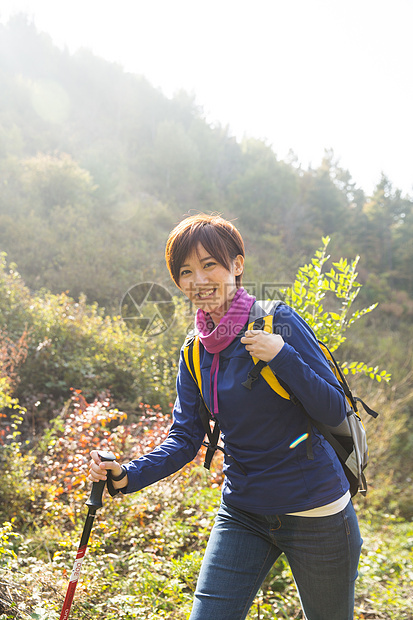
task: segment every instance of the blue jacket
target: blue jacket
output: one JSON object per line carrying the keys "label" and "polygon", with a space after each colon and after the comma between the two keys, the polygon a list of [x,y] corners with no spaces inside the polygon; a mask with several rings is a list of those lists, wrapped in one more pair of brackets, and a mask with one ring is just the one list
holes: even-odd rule
{"label": "blue jacket", "polygon": [[[298,406],[276,394],[260,375],[250,391],[242,385],[254,363],[240,339],[248,325],[220,355],[218,380],[219,424],[226,451],[236,459],[225,458],[224,469],[225,477],[222,493],[226,502],[240,509],[260,514],[282,514],[307,510],[330,503],[340,498],[349,488],[347,478],[333,449],[314,427],[311,436],[314,460],[308,460],[305,440],[291,450],[290,444],[307,431],[308,419]],[[311,329],[292,308],[282,305],[275,311],[274,320],[286,344],[269,364],[278,377],[286,383],[312,417],[333,426],[339,425],[346,417],[346,402],[343,390],[331,371]],[[185,364],[181,350],[177,384],[177,397],[173,412],[173,423],[167,439],[150,453],[127,464],[128,484],[124,493],[137,491],[175,472],[195,457],[204,439],[204,432],[199,416],[199,391]],[[200,358],[204,397],[209,408],[209,377],[213,356],[200,345]],[[241,463],[246,473],[242,472],[235,461]]]}

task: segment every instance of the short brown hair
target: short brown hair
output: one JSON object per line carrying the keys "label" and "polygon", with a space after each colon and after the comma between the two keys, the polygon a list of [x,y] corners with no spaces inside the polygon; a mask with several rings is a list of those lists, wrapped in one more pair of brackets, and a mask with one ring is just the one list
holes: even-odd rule
{"label": "short brown hair", "polygon": [[[232,223],[217,215],[207,215],[202,213],[190,216],[181,221],[170,233],[166,246],[165,256],[168,269],[175,284],[179,287],[180,269],[189,255],[201,244],[209,254],[229,271],[232,262],[239,255],[245,256],[244,243],[240,233]],[[236,279],[236,286],[241,287],[242,273]]]}

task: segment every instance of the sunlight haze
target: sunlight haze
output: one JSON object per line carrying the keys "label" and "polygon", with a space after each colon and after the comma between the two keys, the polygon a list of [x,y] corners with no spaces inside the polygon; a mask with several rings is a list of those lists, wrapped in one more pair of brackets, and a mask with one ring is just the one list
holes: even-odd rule
{"label": "sunlight haze", "polygon": [[31,17],[39,30],[48,33],[55,44],[72,52],[84,46],[103,58],[120,64],[126,71],[142,75],[169,97],[181,89],[194,95],[208,122],[227,125],[240,141],[244,135],[266,140],[280,159],[291,158],[291,150],[303,168],[319,166],[325,149],[332,149],[341,166],[349,170],[355,183],[370,193],[384,172],[395,186],[412,196],[413,172],[411,149],[413,138],[411,112],[413,105],[411,30],[413,19],[413,3],[408,0],[305,0],[211,1],[183,0],[120,1],[75,0],[65,3],[42,0],[2,0],[0,7],[0,21],[4,24],[14,12],[25,12]]}

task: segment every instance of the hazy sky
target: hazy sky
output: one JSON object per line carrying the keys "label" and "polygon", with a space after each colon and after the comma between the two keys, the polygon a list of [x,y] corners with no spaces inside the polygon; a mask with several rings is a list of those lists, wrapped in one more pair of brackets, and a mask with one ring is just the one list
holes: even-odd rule
{"label": "hazy sky", "polygon": [[265,139],[281,159],[292,149],[303,166],[319,166],[325,148],[332,148],[342,167],[349,169],[355,182],[367,192],[372,190],[384,171],[396,187],[413,196],[413,79],[412,60],[413,0],[116,0],[69,0],[0,0],[0,22],[5,23],[12,12],[22,10],[30,15],[39,29],[48,33],[59,47],[65,46],[72,52],[83,46],[108,60],[118,62],[128,71],[143,75],[168,96],[182,88],[194,94],[208,121],[229,125],[232,133],[240,139],[245,135]]}

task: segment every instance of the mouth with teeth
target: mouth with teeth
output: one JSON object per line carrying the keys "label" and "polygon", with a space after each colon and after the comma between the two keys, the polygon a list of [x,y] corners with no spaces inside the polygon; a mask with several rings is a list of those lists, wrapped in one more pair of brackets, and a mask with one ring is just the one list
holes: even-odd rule
{"label": "mouth with teeth", "polygon": [[198,292],[197,295],[198,299],[203,300],[211,298],[215,293],[217,289],[215,288],[211,288]]}

